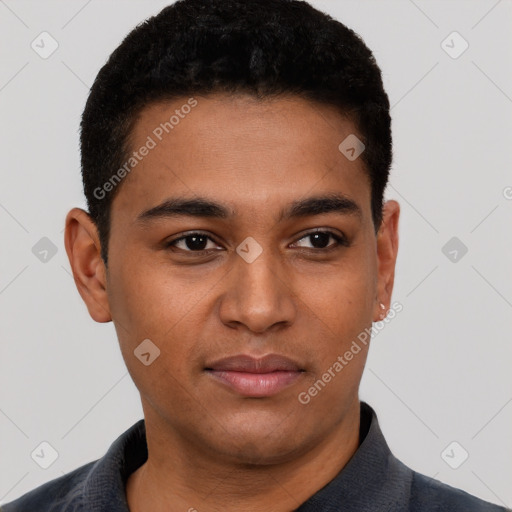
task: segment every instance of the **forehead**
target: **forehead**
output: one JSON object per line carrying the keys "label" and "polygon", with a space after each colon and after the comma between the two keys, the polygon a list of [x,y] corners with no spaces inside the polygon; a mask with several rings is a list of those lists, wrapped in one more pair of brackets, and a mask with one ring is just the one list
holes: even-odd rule
{"label": "forehead", "polygon": [[145,154],[125,178],[113,204],[113,216],[116,209],[134,218],[138,212],[176,195],[209,197],[230,206],[236,212],[241,204],[246,212],[259,210],[264,203],[269,209],[309,194],[338,191],[348,196],[358,197],[369,206],[370,186],[367,173],[361,158],[351,161],[338,148],[348,136],[358,135],[352,121],[332,107],[315,103],[293,96],[261,100],[245,95],[232,96],[217,94],[207,96],[184,97],[173,101],[154,103],[140,112],[130,137],[130,151]]}

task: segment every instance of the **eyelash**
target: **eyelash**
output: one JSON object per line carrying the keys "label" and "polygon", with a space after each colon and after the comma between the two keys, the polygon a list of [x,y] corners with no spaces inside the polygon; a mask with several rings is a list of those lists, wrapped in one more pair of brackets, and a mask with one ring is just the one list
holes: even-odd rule
{"label": "eyelash", "polygon": [[[350,244],[346,238],[333,231],[316,229],[318,230],[307,233],[298,239],[296,243],[310,236],[312,236],[318,233],[330,235],[336,242],[336,244],[328,246],[324,248],[301,248],[303,249],[317,253],[325,253],[342,247],[349,247]],[[192,232],[170,241],[165,244],[165,248],[173,248],[179,242],[198,235],[203,236],[215,243],[218,243],[205,233],[201,232]],[[201,255],[213,251],[217,251],[217,249],[206,249],[195,251],[191,250],[179,249],[181,251],[192,254]]]}

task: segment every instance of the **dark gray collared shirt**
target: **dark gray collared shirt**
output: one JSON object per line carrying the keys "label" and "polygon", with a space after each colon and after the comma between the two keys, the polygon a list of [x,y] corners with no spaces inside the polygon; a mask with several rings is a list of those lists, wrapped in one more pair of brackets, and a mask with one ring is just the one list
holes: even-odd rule
{"label": "dark gray collared shirt", "polygon": [[[360,447],[339,474],[298,508],[297,512],[505,512],[505,508],[485,502],[464,492],[413,471],[393,456],[383,436],[375,413],[370,406],[362,401],[361,412]],[[144,420],[140,420],[118,438],[101,459],[87,464],[63,476],[53,480],[27,493],[13,502],[2,506],[1,512],[129,512],[125,492],[125,484],[129,475],[144,463],[148,457]]]}

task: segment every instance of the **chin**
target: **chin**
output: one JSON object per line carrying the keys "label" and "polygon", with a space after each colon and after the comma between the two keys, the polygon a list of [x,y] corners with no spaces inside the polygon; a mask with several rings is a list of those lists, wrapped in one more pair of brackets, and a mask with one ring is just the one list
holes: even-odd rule
{"label": "chin", "polygon": [[293,427],[289,425],[279,427],[279,422],[264,425],[253,425],[250,429],[247,424],[243,428],[227,427],[224,432],[224,442],[219,446],[218,437],[211,441],[217,445],[216,450],[232,461],[246,466],[263,465],[268,465],[286,462],[295,458],[297,454],[306,450],[307,440],[303,438],[305,433],[301,432],[301,439],[297,439],[297,433],[300,429],[299,425]]}

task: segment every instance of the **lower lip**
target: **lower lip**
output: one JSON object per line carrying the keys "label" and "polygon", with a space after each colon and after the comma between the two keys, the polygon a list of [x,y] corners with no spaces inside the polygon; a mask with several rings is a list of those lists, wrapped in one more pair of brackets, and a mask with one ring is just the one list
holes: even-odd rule
{"label": "lower lip", "polygon": [[303,372],[295,371],[278,371],[260,374],[234,371],[207,370],[208,373],[218,380],[222,382],[243,396],[252,397],[265,397],[274,395],[296,382],[300,377]]}

